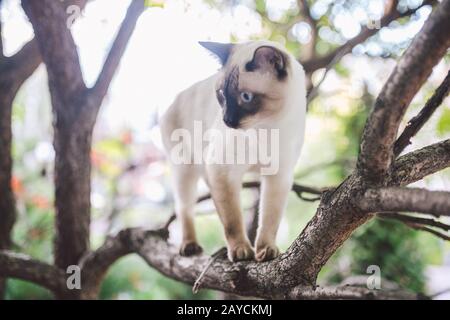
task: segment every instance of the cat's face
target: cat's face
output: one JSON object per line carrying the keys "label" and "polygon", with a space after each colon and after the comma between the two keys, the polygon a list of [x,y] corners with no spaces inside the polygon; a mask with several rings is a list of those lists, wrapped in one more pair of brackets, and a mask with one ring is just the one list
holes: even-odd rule
{"label": "cat's face", "polygon": [[216,87],[216,93],[217,99],[223,111],[223,121],[228,127],[245,129],[267,120],[281,111],[289,78],[289,60],[287,54],[281,50],[267,43],[259,42],[252,42],[240,44],[219,44],[210,42],[201,44],[218,56],[223,65]]}

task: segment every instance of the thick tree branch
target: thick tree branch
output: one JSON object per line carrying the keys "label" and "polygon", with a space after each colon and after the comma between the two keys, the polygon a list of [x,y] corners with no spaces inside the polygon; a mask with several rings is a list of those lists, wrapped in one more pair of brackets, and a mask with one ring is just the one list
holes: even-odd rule
{"label": "thick tree branch", "polygon": [[192,285],[209,264],[202,278],[202,287],[239,295],[273,299],[313,299],[336,298],[340,299],[371,298],[376,299],[389,298],[403,298],[416,299],[417,295],[401,293],[392,293],[375,290],[348,287],[340,288],[315,288],[308,286],[278,286],[274,280],[283,275],[277,267],[282,263],[282,257],[267,263],[246,262],[232,263],[227,259],[226,254],[220,254],[212,260],[209,256],[201,255],[190,257],[183,257],[179,255],[178,248],[168,243],[166,236],[157,231],[146,231],[139,229],[129,229],[110,241],[120,242],[111,246],[116,248],[125,246],[141,256],[148,264],[169,277]]}
{"label": "thick tree branch", "polygon": [[442,103],[448,94],[450,89],[450,70],[444,80],[436,90],[432,96],[426,103],[422,110],[414,117],[409,121],[406,127],[395,143],[394,148],[394,156],[396,157],[411,143],[411,139],[423,126],[429,119],[435,111]]}
{"label": "thick tree branch", "polygon": [[81,261],[83,290],[82,295],[83,299],[97,299],[102,281],[109,267],[118,259],[132,252],[130,248],[126,245],[131,233],[133,232],[133,229],[125,229],[117,234],[115,237],[108,238],[102,246],[96,250],[86,255]]}
{"label": "thick tree branch", "polygon": [[11,92],[14,96],[22,85],[34,72],[41,63],[42,61],[36,41],[33,39],[27,43],[14,55],[10,57],[6,57],[1,61],[0,66],[0,70],[5,76],[9,78],[9,85]]}
{"label": "thick tree branch", "polygon": [[[70,30],[67,26],[67,16],[63,2],[50,0],[42,0],[38,3],[30,0],[22,0],[22,5],[33,26],[36,37],[38,41],[40,51],[46,64],[49,79],[50,87],[55,89],[62,93],[66,93],[62,98],[62,104],[69,103],[70,98],[81,94],[86,89],[83,78],[76,46]],[[58,50],[54,50],[54,43],[58,43]]]}
{"label": "thick tree branch", "polygon": [[415,37],[412,43],[400,60],[376,100],[374,108],[370,115],[365,127],[362,139],[360,154],[357,167],[368,180],[377,181],[383,178],[389,167],[393,158],[393,146],[400,122],[410,102],[430,74],[433,68],[445,54],[450,44],[450,33],[443,31],[450,29],[450,1],[444,0],[433,11],[421,30]]}
{"label": "thick tree branch", "polygon": [[406,154],[398,158],[394,164],[391,167],[389,171],[389,176],[386,183],[391,186],[404,186],[420,180],[427,176],[444,169],[450,166],[450,139],[448,139]]}
{"label": "thick tree branch", "polygon": [[107,92],[114,75],[118,67],[126,48],[135,28],[138,19],[145,9],[144,0],[133,0],[128,10],[110,50],[96,83],[90,93],[93,99],[95,99],[94,105],[99,108],[102,101]]}
{"label": "thick tree branch", "polygon": [[318,288],[301,287],[294,289],[290,294],[291,299],[317,299],[326,300],[330,299],[335,300],[343,300],[347,299],[356,300],[409,300],[426,299],[427,297],[419,294],[415,294],[407,291],[399,290],[389,291],[380,289],[380,290],[375,289],[373,290],[363,287],[353,286],[332,286],[328,287],[316,287]]}
{"label": "thick tree branch", "polygon": [[401,13],[396,10],[396,6],[390,6],[391,9],[387,9],[385,15],[381,18],[380,23],[380,29],[374,28],[363,27],[359,34],[334,50],[326,55],[325,56],[301,62],[304,68],[306,73],[311,73],[330,64],[337,55],[343,56],[348,53],[357,45],[364,42],[372,36],[376,34],[381,28],[388,26],[391,22],[396,20],[400,18],[410,16],[423,6],[435,4],[438,1],[432,0],[433,1],[426,0],[418,7]]}
{"label": "thick tree branch", "polygon": [[61,270],[48,264],[35,260],[28,256],[21,254],[14,253],[10,251],[0,251],[0,276],[5,277],[10,277],[33,282],[46,288],[54,292],[62,292],[67,290],[66,281],[66,274]]}
{"label": "thick tree branch", "polygon": [[371,189],[367,190],[359,203],[362,210],[368,212],[391,211],[403,211],[425,213],[431,214],[435,216],[450,216],[450,192],[442,191],[432,191],[416,188],[410,188],[388,187],[389,188]]}

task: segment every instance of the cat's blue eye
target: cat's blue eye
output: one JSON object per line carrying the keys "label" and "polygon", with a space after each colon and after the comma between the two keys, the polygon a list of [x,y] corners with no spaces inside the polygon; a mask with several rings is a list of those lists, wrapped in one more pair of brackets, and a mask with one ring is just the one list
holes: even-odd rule
{"label": "cat's blue eye", "polygon": [[248,92],[241,92],[240,95],[241,98],[244,103],[248,103],[252,101],[254,97],[254,95],[252,93]]}

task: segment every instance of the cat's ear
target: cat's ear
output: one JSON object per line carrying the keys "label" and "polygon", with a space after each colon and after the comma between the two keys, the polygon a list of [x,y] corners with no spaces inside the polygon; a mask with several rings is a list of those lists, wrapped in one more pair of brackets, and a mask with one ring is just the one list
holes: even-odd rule
{"label": "cat's ear", "polygon": [[206,42],[200,41],[199,44],[208,50],[216,56],[220,61],[222,65],[225,65],[229,57],[233,47],[234,47],[234,44],[230,43],[207,42]]}
{"label": "cat's ear", "polygon": [[274,47],[268,46],[262,46],[255,50],[254,56],[252,60],[246,64],[246,71],[253,71],[257,69],[267,71],[275,72],[275,73],[279,79],[283,78],[287,75],[287,71],[286,65],[288,60],[285,54],[279,50]]}

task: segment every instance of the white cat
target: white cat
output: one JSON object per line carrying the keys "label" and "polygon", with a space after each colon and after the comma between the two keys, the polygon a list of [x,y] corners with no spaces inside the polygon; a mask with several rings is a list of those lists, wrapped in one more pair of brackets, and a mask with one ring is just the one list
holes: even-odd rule
{"label": "white cat", "polygon": [[[306,104],[305,74],[302,67],[294,57],[277,44],[267,41],[253,41],[239,44],[225,44],[209,42],[199,43],[220,58],[223,66],[217,73],[181,92],[160,120],[163,142],[171,163],[175,201],[175,209],[182,225],[183,240],[179,254],[186,255],[198,254],[202,250],[197,241],[193,221],[194,207],[196,203],[198,178],[203,177],[209,186],[214,203],[224,227],[229,259],[233,261],[255,259],[259,261],[273,260],[279,253],[275,240],[279,225],[293,181],[293,170],[299,156],[304,139]],[[245,233],[240,204],[240,192],[244,174],[250,171],[259,172],[261,182],[260,215],[259,225],[254,250]],[[250,162],[221,163],[216,161],[199,161],[194,154],[199,147],[206,150],[207,160],[217,155],[218,150],[227,155],[231,154],[239,157],[237,147],[230,151],[227,147],[233,144],[235,136],[252,136],[244,151],[256,156],[256,161]],[[180,142],[180,129],[195,136],[195,127],[200,123],[203,129],[215,132],[214,138],[199,143],[184,141]],[[268,143],[277,154],[272,154],[269,162],[263,160],[257,149]],[[180,162],[173,159],[173,150],[181,145],[185,156],[189,161]],[[277,133],[269,136],[276,137],[276,141],[269,141],[262,135],[247,134],[252,130],[257,132],[264,130]],[[271,168],[265,175],[261,170]]]}

